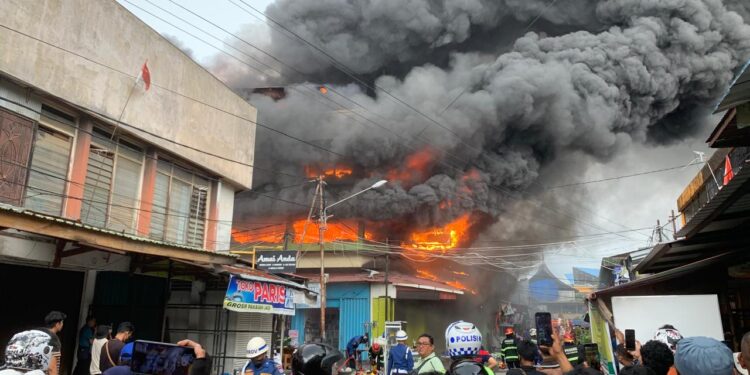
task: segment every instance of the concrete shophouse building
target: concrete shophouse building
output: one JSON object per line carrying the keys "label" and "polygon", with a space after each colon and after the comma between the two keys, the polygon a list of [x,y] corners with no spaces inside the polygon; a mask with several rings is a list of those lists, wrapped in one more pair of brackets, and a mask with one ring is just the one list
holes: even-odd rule
{"label": "concrete shophouse building", "polygon": [[[221,265],[234,265],[238,258],[228,253],[235,192],[250,188],[254,155],[256,110],[175,46],[113,0],[42,0],[38,1],[1,1],[0,30],[0,290],[4,317],[0,322],[0,350],[15,331],[41,325],[46,312],[59,309],[69,315],[62,333],[64,374],[72,371],[77,331],[91,312],[103,323],[135,322],[137,338],[174,340],[190,335],[231,360],[235,344],[231,336],[223,338],[221,350],[212,347],[216,335],[205,334],[204,323],[234,329],[237,319],[218,309],[204,311],[213,280],[196,282],[198,275],[222,272]],[[150,89],[135,82],[146,59],[151,79]],[[226,283],[217,282],[215,299],[220,303]],[[169,332],[180,322],[189,328]],[[169,305],[178,300],[184,308]],[[189,307],[200,304],[203,310]]]}

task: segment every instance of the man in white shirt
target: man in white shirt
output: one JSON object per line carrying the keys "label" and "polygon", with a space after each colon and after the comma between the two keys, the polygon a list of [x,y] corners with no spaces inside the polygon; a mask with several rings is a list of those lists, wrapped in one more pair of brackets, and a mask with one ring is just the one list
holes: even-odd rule
{"label": "man in white shirt", "polygon": [[110,336],[111,332],[111,327],[106,325],[98,325],[95,338],[92,344],[91,353],[91,363],[89,369],[90,375],[98,375],[102,373],[99,366],[101,353],[102,348],[108,340]]}

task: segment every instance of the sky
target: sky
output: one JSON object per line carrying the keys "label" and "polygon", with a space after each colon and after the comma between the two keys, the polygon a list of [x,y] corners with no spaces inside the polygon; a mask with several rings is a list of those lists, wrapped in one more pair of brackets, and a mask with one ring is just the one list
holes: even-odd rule
{"label": "sky", "polygon": [[[585,198],[574,202],[581,222],[578,229],[581,234],[600,233],[604,231],[618,231],[655,226],[657,219],[664,223],[668,220],[671,210],[676,210],[676,199],[698,171],[699,166],[688,166],[682,169],[572,187],[555,189],[555,194]],[[609,161],[590,165],[584,173],[568,177],[559,184],[573,183],[602,179],[689,164],[695,157],[694,150],[705,151],[707,156],[711,154],[704,141],[721,118],[715,116],[707,120],[698,136],[672,145],[655,147],[635,144]],[[124,6],[161,34],[166,36],[180,47],[188,51],[196,61],[211,70],[211,63],[217,50],[146,12],[151,12],[175,24],[185,25],[155,6],[160,7],[216,35],[226,35],[211,25],[189,13],[170,0],[117,0]],[[584,243],[555,250],[544,258],[548,266],[561,280],[575,266],[599,268],[602,257],[634,250],[649,245],[650,229],[609,237],[604,241]],[[262,16],[247,8],[241,9],[231,3],[242,4],[237,0],[216,1],[182,0],[178,3],[233,33],[243,30],[256,30],[260,33],[266,32]],[[273,1],[265,0],[244,0],[259,9],[264,9]],[[215,45],[219,45],[219,41],[211,40]],[[191,33],[199,33],[192,28]]]}

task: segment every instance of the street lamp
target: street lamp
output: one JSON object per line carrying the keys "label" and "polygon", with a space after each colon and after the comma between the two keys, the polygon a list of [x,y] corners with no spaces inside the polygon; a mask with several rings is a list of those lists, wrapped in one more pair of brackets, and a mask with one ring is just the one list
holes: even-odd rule
{"label": "street lamp", "polygon": [[355,197],[367,191],[378,188],[386,184],[388,180],[379,180],[369,187],[365,189],[340,200],[332,204],[326,206],[323,199],[323,180],[320,176],[318,180],[319,184],[320,201],[319,224],[319,240],[320,262],[320,323],[321,341],[326,343],[325,323],[326,301],[326,285],[324,259],[324,233],[327,228],[327,210],[345,201]]}

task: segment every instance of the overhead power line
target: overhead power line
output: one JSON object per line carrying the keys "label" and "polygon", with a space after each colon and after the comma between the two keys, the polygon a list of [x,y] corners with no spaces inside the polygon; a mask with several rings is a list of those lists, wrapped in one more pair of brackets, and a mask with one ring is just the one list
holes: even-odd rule
{"label": "overhead power line", "polygon": [[699,162],[694,162],[686,165],[677,166],[648,171],[625,175],[618,176],[595,180],[585,181],[554,186],[548,187],[544,190],[549,190],[568,187],[585,185],[595,183],[617,180],[639,176],[658,173],[680,169],[686,168],[686,167],[694,165],[701,165],[705,163]]}

